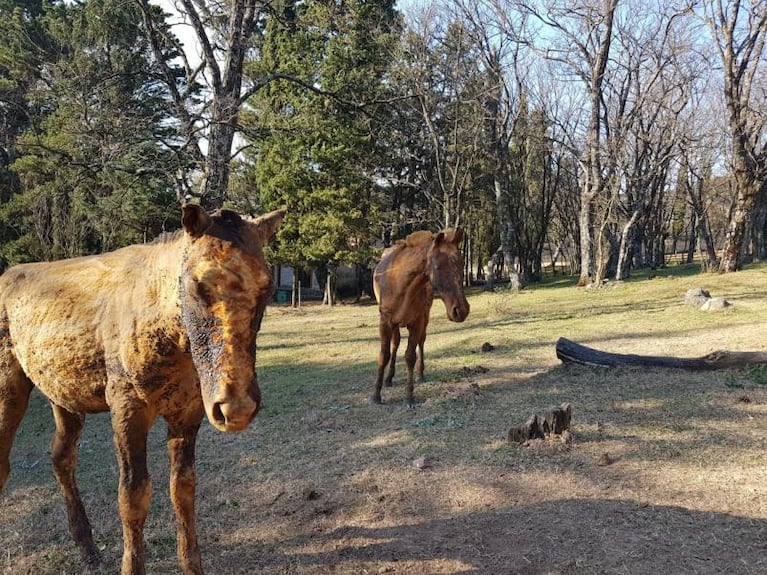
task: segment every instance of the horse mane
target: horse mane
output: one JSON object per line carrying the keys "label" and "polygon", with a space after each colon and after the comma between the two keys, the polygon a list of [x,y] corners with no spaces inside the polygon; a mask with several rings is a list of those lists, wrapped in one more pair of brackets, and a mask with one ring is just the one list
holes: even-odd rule
{"label": "horse mane", "polygon": [[[228,239],[241,240],[239,229],[243,221],[256,221],[252,218],[241,218],[237,213],[230,210],[218,210],[210,214],[213,224],[224,224],[220,227],[233,233],[233,236]],[[173,231],[164,231],[148,243],[152,244],[164,244],[173,242],[183,235],[183,229],[179,228]],[[210,229],[214,229],[212,225]]]}
{"label": "horse mane", "polygon": [[148,243],[153,244],[163,244],[172,242],[182,235],[183,231],[182,229],[178,229],[173,231],[164,231],[162,232],[152,240]]}
{"label": "horse mane", "polygon": [[403,247],[418,247],[430,242],[434,238],[434,234],[427,230],[421,230],[410,233],[405,239],[397,240],[396,245]]}

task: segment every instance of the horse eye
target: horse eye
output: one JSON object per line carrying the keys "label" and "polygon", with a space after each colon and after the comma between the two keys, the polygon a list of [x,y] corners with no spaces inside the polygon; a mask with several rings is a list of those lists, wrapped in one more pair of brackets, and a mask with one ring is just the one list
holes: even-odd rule
{"label": "horse eye", "polygon": [[193,290],[193,294],[207,305],[209,305],[212,301],[212,294],[210,290],[206,285],[199,281],[192,281]]}

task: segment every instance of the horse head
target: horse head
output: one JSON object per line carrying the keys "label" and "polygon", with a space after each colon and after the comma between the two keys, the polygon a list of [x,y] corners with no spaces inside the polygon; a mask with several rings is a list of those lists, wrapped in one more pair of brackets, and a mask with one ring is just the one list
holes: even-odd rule
{"label": "horse head", "polygon": [[469,314],[470,307],[463,290],[463,258],[460,252],[460,248],[464,235],[463,229],[459,228],[442,231],[435,235],[429,248],[427,256],[429,278],[432,286],[438,290],[445,305],[448,317],[452,322],[463,322]]}
{"label": "horse head", "polygon": [[285,214],[285,210],[277,210],[253,220],[243,218],[233,211],[222,210],[209,214],[200,206],[189,204],[183,207],[182,223],[185,237],[184,259],[179,287],[182,323],[188,335],[191,354],[199,376],[203,403],[207,417],[213,426],[222,431],[238,431],[246,428],[259,410],[261,401],[255,366],[256,338],[266,306],[273,292],[271,273],[265,260],[262,247],[275,232]]}

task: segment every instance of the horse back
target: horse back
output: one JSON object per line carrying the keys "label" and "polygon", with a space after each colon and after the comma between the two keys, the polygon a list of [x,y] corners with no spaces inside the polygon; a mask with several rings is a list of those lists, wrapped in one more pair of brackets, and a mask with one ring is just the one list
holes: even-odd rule
{"label": "horse back", "polygon": [[105,394],[109,372],[126,372],[130,369],[131,348],[138,349],[137,336],[161,314],[164,296],[156,279],[146,272],[146,261],[152,259],[147,246],[131,246],[108,254],[14,266],[0,277],[0,340],[1,353],[5,354],[4,361],[16,361],[29,379],[51,400],[73,412],[94,412],[108,409]]}

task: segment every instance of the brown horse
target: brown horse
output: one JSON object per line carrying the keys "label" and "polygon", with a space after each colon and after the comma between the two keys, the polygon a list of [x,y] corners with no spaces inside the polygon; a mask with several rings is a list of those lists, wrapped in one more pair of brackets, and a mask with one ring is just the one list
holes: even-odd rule
{"label": "brown horse", "polygon": [[119,508],[123,529],[122,574],[145,574],[143,529],[152,493],[146,453],[148,431],[160,415],[167,421],[167,443],[170,460],[170,494],[177,521],[177,554],[184,574],[203,573],[195,526],[195,439],[204,414],[215,428],[225,432],[244,430],[259,411],[261,400],[255,369],[256,337],[266,305],[272,293],[272,279],[261,249],[285,216],[281,209],[250,221],[227,209],[209,215],[199,206],[187,205],[182,208],[182,230],[152,244],[131,246],[98,256],[15,266],[0,277],[0,492],[8,476],[11,445],[34,385],[51,401],[56,429],[51,448],[54,471],[66,502],[70,532],[87,563],[100,560],[75,479],[77,444],[86,414],[110,410],[119,470]]}
{"label": "brown horse", "polygon": [[455,230],[449,229],[436,234],[426,231],[415,232],[386,250],[374,271],[373,285],[379,308],[379,326],[380,348],[376,386],[370,402],[380,404],[385,367],[389,365],[386,381],[386,386],[391,386],[395,370],[396,353],[400,342],[400,327],[408,327],[408,340],[405,356],[408,370],[406,393],[406,405],[410,408],[414,407],[413,386],[415,363],[418,358],[419,381],[423,381],[424,365],[423,350],[434,290],[438,290],[444,302],[449,320],[462,323],[469,314],[470,307],[463,290],[463,260],[459,248],[463,238],[463,232],[460,228]]}

